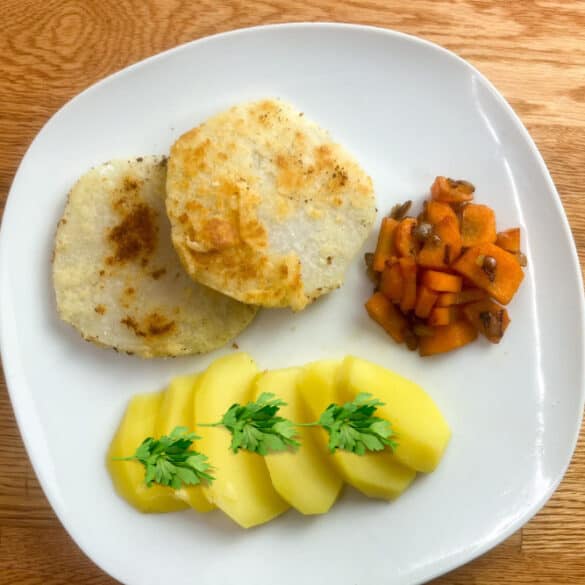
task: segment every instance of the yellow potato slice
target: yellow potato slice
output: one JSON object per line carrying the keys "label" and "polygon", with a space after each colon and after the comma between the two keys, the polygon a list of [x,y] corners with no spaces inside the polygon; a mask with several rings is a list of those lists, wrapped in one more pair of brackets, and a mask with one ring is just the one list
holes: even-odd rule
{"label": "yellow potato slice", "polygon": [[[339,450],[330,455],[327,447],[328,435],[325,430],[319,428],[314,430],[324,456],[330,458],[346,482],[368,496],[385,499],[395,499],[410,485],[416,475],[415,471],[401,464],[389,452],[369,453],[362,456]],[[315,421],[331,403],[345,402],[339,398],[336,391],[336,381],[340,365],[338,361],[326,360],[307,365],[298,381],[298,388],[310,417]]]}
{"label": "yellow potato slice", "polygon": [[[193,414],[194,394],[201,374],[174,377],[168,388],[164,393],[155,425],[155,437],[170,434],[176,426],[187,427],[190,431],[194,429],[194,418]],[[175,492],[175,496],[186,503],[192,508],[200,512],[208,512],[216,507],[205,498],[202,484],[198,485],[185,486]],[[199,450],[199,442],[197,441],[194,446],[195,450]]]}
{"label": "yellow potato slice", "polygon": [[359,392],[369,392],[386,404],[378,408],[377,415],[391,422],[399,444],[394,456],[402,463],[420,472],[430,472],[435,469],[442,457],[451,436],[451,431],[444,417],[430,396],[418,385],[385,368],[356,357],[349,356],[344,359],[339,372],[339,383],[340,397],[344,402],[353,400]]}
{"label": "yellow potato slice", "polygon": [[[268,454],[265,459],[273,485],[282,498],[303,514],[322,514],[327,512],[335,502],[344,483],[332,464],[331,458],[318,446],[316,432],[320,429],[312,427],[297,427],[297,439],[302,445],[294,452],[290,451]],[[315,419],[307,417],[297,390],[297,381],[302,371],[299,367],[265,372],[255,381],[255,399],[263,392],[272,392],[288,404],[279,410],[279,415],[296,422],[310,422]]]}
{"label": "yellow potato slice", "polygon": [[[205,427],[197,426],[197,432],[202,438],[198,443],[198,450],[207,455],[214,468],[215,482],[203,488],[207,499],[219,508],[242,527],[247,528],[264,523],[283,513],[289,506],[275,491],[270,480],[270,476],[263,457],[257,454],[244,451],[234,454],[230,449],[231,434],[221,427]],[[218,358],[202,376],[195,397],[195,423],[213,423],[219,420],[233,403],[245,404],[253,399],[253,381],[257,374],[256,363],[246,353],[237,353]]]}
{"label": "yellow potato slice", "polygon": [[160,513],[181,510],[188,507],[187,503],[175,497],[174,492],[171,488],[154,484],[149,488],[144,484],[145,468],[141,463],[135,460],[129,461],[113,461],[114,457],[125,457],[133,455],[145,438],[153,436],[157,414],[163,397],[163,392],[136,395],[130,402],[121,423],[113,439],[107,454],[107,466],[116,490],[126,501],[142,512],[155,512]]}

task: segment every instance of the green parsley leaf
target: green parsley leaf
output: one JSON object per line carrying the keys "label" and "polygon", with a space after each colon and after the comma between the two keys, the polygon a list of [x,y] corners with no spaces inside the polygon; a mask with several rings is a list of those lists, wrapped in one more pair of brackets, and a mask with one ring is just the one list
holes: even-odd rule
{"label": "green parsley leaf", "polygon": [[231,449],[235,454],[240,450],[245,450],[263,455],[273,452],[283,451],[299,447],[300,443],[296,441],[296,431],[293,422],[277,415],[281,407],[287,404],[272,393],[262,393],[255,402],[250,402],[243,406],[236,403],[231,406],[217,425],[223,426],[232,433]]}
{"label": "green parsley leaf", "polygon": [[114,458],[118,460],[137,460],[145,466],[145,483],[149,488],[154,483],[176,489],[190,485],[197,485],[203,482],[211,482],[215,479],[211,473],[212,469],[207,460],[206,456],[190,449],[192,443],[200,437],[185,427],[176,427],[169,435],[165,435],[157,439],[150,437],[146,438],[137,449],[133,456],[122,458]]}
{"label": "green parsley leaf", "polygon": [[338,449],[363,455],[368,451],[380,451],[388,447],[393,451],[398,447],[397,443],[390,438],[395,435],[388,421],[374,415],[378,407],[385,404],[368,393],[359,393],[355,399],[342,405],[332,404],[324,411],[318,422],[329,434],[329,441],[328,445],[330,452],[334,452]]}

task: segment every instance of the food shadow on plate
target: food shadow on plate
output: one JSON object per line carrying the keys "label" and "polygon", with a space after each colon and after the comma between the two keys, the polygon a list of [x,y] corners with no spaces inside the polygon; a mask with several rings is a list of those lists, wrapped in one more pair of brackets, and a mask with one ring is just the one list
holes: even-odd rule
{"label": "food shadow on plate", "polygon": [[[317,523],[327,521],[337,522],[336,516],[340,513],[344,515],[350,511],[378,510],[383,512],[389,506],[393,506],[396,502],[372,498],[365,496],[349,485],[345,485],[338,499],[327,514],[304,515],[292,508],[267,523],[248,529],[243,529],[235,524],[230,518],[218,509],[204,514],[194,513],[190,510],[177,513],[182,522],[188,523],[190,527],[204,528],[208,531],[217,535],[226,536],[234,541],[244,538],[252,532],[258,532],[268,529],[279,528],[278,524],[285,524],[287,533],[303,533],[310,529]],[[418,482],[416,478],[414,485]]]}
{"label": "food shadow on plate", "polygon": [[262,531],[268,528],[274,528],[277,523],[285,523],[287,530],[301,531],[305,529],[312,523],[318,520],[318,516],[304,516],[291,508],[279,516],[264,524],[246,529],[241,528],[231,519],[220,510],[213,510],[204,514],[191,513],[191,511],[187,511],[181,514],[190,525],[199,528],[204,527],[206,531],[217,535],[226,536],[235,541],[246,537],[253,533]]}
{"label": "food shadow on plate", "polygon": [[[237,341],[240,350],[247,351],[259,360],[260,368],[269,367],[273,369],[305,364],[319,359],[343,357],[348,351],[343,339],[353,339],[355,329],[352,317],[342,310],[349,292],[342,287],[317,299],[303,310],[296,313],[286,308],[271,308],[261,309],[256,318],[244,333],[239,335]],[[268,356],[271,362],[264,362],[262,356]],[[325,326],[315,327],[315,323],[323,323]],[[366,329],[361,324],[360,329]]]}

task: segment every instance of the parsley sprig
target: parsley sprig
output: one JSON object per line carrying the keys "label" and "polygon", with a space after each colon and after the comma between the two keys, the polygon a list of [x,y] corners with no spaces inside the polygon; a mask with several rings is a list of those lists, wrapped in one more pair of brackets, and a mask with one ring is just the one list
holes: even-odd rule
{"label": "parsley sprig", "polygon": [[199,426],[225,427],[232,435],[230,447],[233,453],[243,450],[265,455],[271,452],[279,452],[287,450],[295,450],[301,444],[295,439],[297,435],[294,422],[276,415],[282,406],[286,406],[285,402],[271,393],[262,393],[255,402],[250,402],[245,405],[233,404],[218,422],[209,424],[200,424]]}
{"label": "parsley sprig", "polygon": [[329,434],[328,446],[331,453],[341,450],[363,455],[368,451],[380,451],[388,447],[394,452],[398,444],[390,438],[394,435],[390,422],[374,415],[378,407],[385,404],[368,393],[359,393],[353,401],[340,405],[332,404],[323,412],[317,424],[325,429]]}
{"label": "parsley sprig", "polygon": [[121,461],[137,460],[145,466],[145,483],[149,488],[154,483],[178,489],[185,485],[197,485],[204,482],[211,482],[215,479],[211,473],[212,469],[206,456],[190,449],[193,442],[201,437],[192,432],[188,432],[188,427],[176,427],[170,434],[162,436],[158,439],[149,436],[141,443],[133,456],[114,458]]}
{"label": "parsley sprig", "polygon": [[221,421],[210,424],[203,424],[199,426],[223,426],[232,434],[231,449],[235,453],[242,449],[262,455],[272,452],[294,450],[301,445],[296,439],[295,426],[312,427],[321,426],[329,433],[328,448],[333,454],[337,449],[363,455],[368,451],[380,451],[388,447],[393,451],[398,444],[390,438],[394,435],[389,421],[373,415],[378,407],[385,405],[368,393],[359,393],[355,399],[342,405],[330,404],[317,421],[308,423],[296,423],[277,415],[282,406],[286,406],[285,402],[271,393],[262,393],[256,402],[250,402],[245,405],[233,404],[224,415]]}
{"label": "parsley sprig", "polygon": [[[322,427],[329,435],[328,448],[331,453],[340,450],[363,455],[368,451],[381,451],[388,447],[392,452],[398,447],[390,422],[375,415],[377,408],[385,404],[368,393],[359,393],[354,400],[341,405],[330,404],[316,422],[296,423],[278,415],[279,409],[287,404],[272,393],[262,393],[256,401],[242,405],[235,403],[226,411],[221,420],[214,423],[198,423],[201,427],[224,427],[232,434],[230,448],[234,454],[244,450],[262,455],[296,449],[300,446],[295,427]],[[149,437],[144,440],[132,456],[114,459],[124,461],[137,460],[145,466],[145,482],[148,487],[155,483],[177,489],[185,485],[196,485],[214,480],[211,467],[206,456],[190,449],[193,442],[201,438],[186,427],[177,427],[169,434],[156,439]]]}

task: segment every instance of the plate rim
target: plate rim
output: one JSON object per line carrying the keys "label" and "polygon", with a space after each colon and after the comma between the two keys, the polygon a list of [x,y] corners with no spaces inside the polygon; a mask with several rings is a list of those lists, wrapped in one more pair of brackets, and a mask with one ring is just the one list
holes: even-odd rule
{"label": "plate rim", "polygon": [[[124,582],[110,564],[102,559],[98,562],[82,543],[85,539],[68,521],[65,507],[56,494],[47,469],[39,463],[40,455],[39,441],[32,438],[35,434],[31,420],[38,420],[33,398],[29,392],[18,393],[10,388],[23,387],[18,383],[13,350],[7,341],[6,324],[8,313],[5,309],[6,269],[2,262],[7,248],[5,223],[9,222],[15,206],[13,194],[21,176],[23,163],[39,138],[47,127],[58,122],[60,116],[75,102],[94,90],[105,86],[120,77],[145,66],[172,53],[177,53],[207,42],[270,30],[303,29],[334,29],[352,32],[358,31],[390,36],[427,47],[464,66],[484,83],[513,122],[542,172],[558,213],[566,241],[570,243],[572,271],[583,294],[583,276],[575,241],[560,197],[544,159],[524,124],[512,107],[491,81],[473,65],[452,51],[438,44],[423,38],[396,30],[379,26],[327,21],[319,22],[299,21],[243,27],[197,38],[177,45],[128,65],[98,80],[71,98],[49,117],[39,130],[27,148],[19,163],[8,192],[0,227],[0,351],[7,390],[19,431],[29,459],[38,478],[44,493],[61,524],[75,543],[91,561],[103,571],[119,581]],[[420,580],[413,581],[412,585],[425,582],[461,567],[495,547],[528,522],[539,512],[559,486],[573,458],[583,421],[585,402],[585,357],[580,357],[580,415],[575,430],[570,451],[559,475],[521,517],[516,519],[490,539],[482,541],[480,545],[461,554],[454,560],[433,563]],[[582,347],[585,339],[585,295],[581,294],[578,309]]]}

